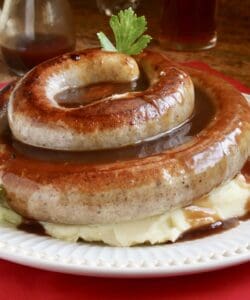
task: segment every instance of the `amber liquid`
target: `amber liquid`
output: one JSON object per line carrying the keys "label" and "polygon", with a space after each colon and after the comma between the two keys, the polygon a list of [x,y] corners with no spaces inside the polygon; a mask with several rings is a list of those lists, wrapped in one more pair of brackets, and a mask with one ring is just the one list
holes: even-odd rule
{"label": "amber liquid", "polygon": [[164,46],[164,42],[166,47],[178,50],[196,50],[210,48],[216,44],[216,24],[215,20],[216,6],[216,0],[164,0],[164,10],[161,24],[162,32],[161,38]]}
{"label": "amber liquid", "polygon": [[34,39],[24,36],[20,36],[14,37],[8,41],[9,46],[1,45],[1,49],[3,57],[8,66],[16,73],[20,76],[35,66],[46,60],[70,51],[74,50],[74,43],[65,37],[65,36],[53,34],[45,34],[37,33]]}

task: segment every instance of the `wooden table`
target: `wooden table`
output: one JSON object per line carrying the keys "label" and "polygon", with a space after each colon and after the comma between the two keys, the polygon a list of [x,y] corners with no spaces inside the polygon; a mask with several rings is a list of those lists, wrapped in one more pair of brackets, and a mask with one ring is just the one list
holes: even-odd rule
{"label": "wooden table", "polygon": [[[168,55],[173,59],[178,61],[199,60],[207,63],[216,69],[226,74],[239,80],[250,87],[250,49],[249,30],[250,26],[249,17],[250,7],[249,0],[220,0],[218,10],[218,44],[214,49],[197,52],[181,52],[167,51]],[[99,13],[95,5],[95,1],[77,0],[71,0],[75,21],[76,19],[77,47],[79,49],[85,47],[94,46],[98,45],[96,37],[96,32],[101,30],[110,33],[107,17]],[[162,8],[162,0],[149,1],[143,0],[137,14],[145,14],[149,22],[149,33],[156,39],[152,46],[160,47],[157,43],[157,38],[159,31],[159,25]],[[14,75],[11,74],[0,56],[0,81],[8,80]]]}

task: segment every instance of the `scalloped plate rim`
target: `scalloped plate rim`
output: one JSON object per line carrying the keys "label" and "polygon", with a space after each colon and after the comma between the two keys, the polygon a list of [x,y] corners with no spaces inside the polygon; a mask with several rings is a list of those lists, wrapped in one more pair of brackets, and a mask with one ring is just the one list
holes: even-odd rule
{"label": "scalloped plate rim", "polygon": [[[202,261],[188,264],[173,265],[161,265],[153,267],[140,267],[136,266],[128,267],[129,266],[123,267],[121,264],[115,267],[113,266],[102,266],[85,264],[83,263],[79,264],[60,261],[60,259],[56,261],[45,257],[36,257],[28,254],[18,253],[18,246],[8,245],[8,243],[0,240],[0,257],[5,260],[40,269],[64,273],[93,276],[98,277],[141,277],[162,277],[184,275],[205,272],[227,267],[250,261],[250,241],[247,240],[246,252],[240,253],[235,252],[230,255],[221,257],[206,261]],[[0,228],[0,238],[3,231],[16,233],[20,236],[34,237],[46,241],[59,242],[56,240],[48,237],[39,237],[34,234],[26,233],[15,229],[2,227],[4,228]],[[244,223],[245,229],[250,230],[250,220],[242,222],[237,228],[237,230],[241,230],[240,228]],[[142,249],[142,256],[154,245],[147,247],[136,247],[136,249]],[[216,237],[221,236],[223,241],[223,232],[207,237],[212,240],[214,236]],[[119,251],[119,248],[105,246],[110,251]],[[67,245],[72,245],[72,243],[58,242]],[[193,241],[195,241],[201,244],[203,239]],[[90,246],[90,252],[91,250],[91,245],[83,243],[82,245]],[[22,248],[27,252],[30,252],[26,248]],[[221,255],[219,252],[214,255]],[[224,251],[229,251],[225,247]],[[232,229],[225,232],[229,232],[233,230]],[[181,241],[180,248],[183,244]],[[7,247],[3,245],[7,243]],[[122,251],[127,248],[122,248]],[[191,241],[187,243],[193,243]],[[242,245],[238,245],[239,248]],[[237,243],[234,241],[236,246]],[[250,235],[246,237],[249,238]]]}

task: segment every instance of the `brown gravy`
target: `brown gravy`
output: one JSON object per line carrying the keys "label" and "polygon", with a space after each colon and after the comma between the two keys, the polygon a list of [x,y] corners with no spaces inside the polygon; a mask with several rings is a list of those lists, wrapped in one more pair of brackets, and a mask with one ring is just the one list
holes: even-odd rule
{"label": "brown gravy", "polygon": [[196,98],[195,111],[191,119],[178,128],[158,138],[156,138],[150,141],[146,141],[134,145],[116,149],[96,151],[74,152],[55,151],[32,147],[11,139],[10,134],[6,135],[7,142],[12,144],[13,148],[13,155],[42,161],[66,163],[80,163],[93,164],[112,163],[114,162],[142,158],[158,154],[169,149],[176,147],[189,141],[203,129],[213,118],[215,111],[213,104],[207,95],[199,89],[196,89]]}
{"label": "brown gravy", "polygon": [[31,233],[39,235],[46,235],[45,229],[43,227],[40,223],[35,221],[29,220],[24,220],[18,227],[18,229],[24,231],[28,233]]}
{"label": "brown gravy", "polygon": [[250,183],[250,160],[248,160],[245,164],[242,170],[242,174],[243,174],[247,182]]}
{"label": "brown gravy", "polygon": [[183,241],[187,241],[192,240],[199,239],[215,234],[221,233],[225,231],[233,228],[237,226],[241,220],[241,218],[232,218],[227,220],[221,221],[217,221],[209,225],[203,226],[199,228],[188,231],[183,234],[183,235],[177,240],[181,242]]}
{"label": "brown gravy", "polygon": [[[207,220],[211,222],[212,219],[213,223],[185,232],[177,241],[186,241],[190,240],[199,239],[213,234],[217,234],[230,229],[237,226],[241,221],[245,221],[250,219],[250,198],[246,205],[246,209],[247,213],[243,216],[238,218],[232,218],[224,221],[220,221],[218,216],[211,214],[212,215],[207,214],[208,216]],[[199,221],[201,218],[204,223],[204,218],[205,214],[198,210],[192,209],[191,205],[190,208],[186,208],[185,211],[186,216],[189,220],[193,219],[193,226],[199,225]],[[250,183],[250,161],[247,161],[241,171],[245,178],[248,183]]]}
{"label": "brown gravy", "polygon": [[84,87],[76,88],[71,88],[59,93],[55,97],[55,99],[60,106],[67,108],[74,108],[86,105],[98,100],[111,96],[115,94],[122,94],[128,92],[142,91],[146,90],[149,86],[149,82],[144,72],[141,71],[139,79],[131,82],[120,82],[122,83],[114,82],[105,82],[94,84],[89,85]]}

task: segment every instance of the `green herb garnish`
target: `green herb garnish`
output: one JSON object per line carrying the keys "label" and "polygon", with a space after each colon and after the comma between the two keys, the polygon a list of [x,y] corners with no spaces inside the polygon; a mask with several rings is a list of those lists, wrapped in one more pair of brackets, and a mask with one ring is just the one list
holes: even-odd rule
{"label": "green herb garnish", "polygon": [[124,53],[130,55],[134,55],[138,54],[147,46],[151,39],[150,35],[146,35],[142,34],[147,30],[147,22],[144,16],[138,17],[131,7],[127,9],[120,11],[117,16],[113,15],[110,19],[110,25],[113,31],[115,37],[116,47],[112,43],[103,32],[96,33],[99,39],[103,50],[110,51],[116,51]]}

